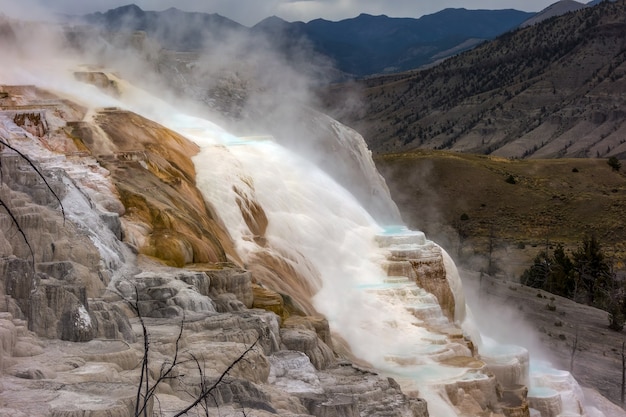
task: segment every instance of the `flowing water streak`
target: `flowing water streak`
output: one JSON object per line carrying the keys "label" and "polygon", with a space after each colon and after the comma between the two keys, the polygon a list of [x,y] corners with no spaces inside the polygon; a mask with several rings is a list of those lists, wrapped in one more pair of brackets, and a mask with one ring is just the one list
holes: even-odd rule
{"label": "flowing water streak", "polygon": [[[419,320],[409,313],[401,301],[384,299],[362,289],[374,286],[385,286],[386,275],[381,266],[386,254],[375,244],[375,236],[383,231],[352,195],[314,165],[276,144],[269,138],[237,138],[204,120],[177,114],[163,123],[201,145],[201,152],[193,158],[196,166],[198,186],[218,212],[232,236],[243,259],[250,259],[256,251],[261,250],[248,227],[237,202],[242,194],[262,207],[267,217],[266,245],[292,261],[301,275],[315,282],[316,293],[313,300],[316,309],[327,317],[332,328],[346,340],[356,356],[368,362],[381,371],[430,384],[459,379],[467,369],[441,366],[428,359],[428,355],[442,347],[432,342],[441,337],[420,326]],[[428,397],[429,404],[443,416],[456,416],[455,412],[439,393],[423,390],[422,394]],[[411,358],[411,366],[398,362],[397,358]]]}
{"label": "flowing water streak", "polygon": [[[256,201],[264,210],[268,220],[266,233],[267,246],[293,261],[300,274],[315,283],[316,293],[313,300],[316,309],[327,317],[332,329],[345,339],[356,356],[370,363],[377,369],[408,382],[407,387],[416,387],[427,401],[432,415],[451,417],[459,415],[440,388],[448,382],[482,377],[463,367],[442,366],[428,358],[443,346],[436,342],[441,336],[430,332],[406,309],[402,299],[386,299],[363,289],[391,287],[381,266],[386,255],[375,243],[375,236],[385,232],[349,193],[314,165],[280,146],[267,137],[245,138],[235,137],[208,121],[179,114],[163,123],[194,141],[202,148],[195,160],[198,186],[219,213],[236,242],[242,259],[248,258],[260,249],[245,221],[236,200],[243,194],[251,201]],[[450,284],[458,306],[456,319],[482,350],[485,346],[469,312],[466,317],[464,296],[457,270],[448,254],[443,251],[443,258]],[[564,411],[576,410],[582,395],[576,391],[577,385],[570,375],[559,387],[551,381],[529,381],[531,386],[555,386],[557,395],[561,397]],[[530,373],[535,379],[556,372],[548,366],[543,370]],[[516,355],[527,351],[517,346],[504,346],[495,350],[512,349]]]}

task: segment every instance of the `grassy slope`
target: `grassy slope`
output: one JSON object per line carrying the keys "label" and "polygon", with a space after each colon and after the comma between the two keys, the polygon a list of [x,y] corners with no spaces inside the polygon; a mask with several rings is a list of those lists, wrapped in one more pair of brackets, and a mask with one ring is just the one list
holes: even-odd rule
{"label": "grassy slope", "polygon": [[[462,262],[479,257],[488,258],[490,243],[501,270],[517,276],[528,264],[533,255],[547,243],[562,243],[568,248],[576,248],[586,234],[595,233],[607,251],[620,260],[626,258],[626,177],[623,173],[612,171],[604,159],[512,160],[501,158],[425,150],[417,150],[412,152],[382,155],[376,158],[376,164],[389,185],[392,197],[398,204],[406,224],[412,228],[425,231],[430,238],[439,242]],[[516,179],[515,185],[505,182],[510,174]],[[463,214],[467,214],[468,220],[460,220]]]}

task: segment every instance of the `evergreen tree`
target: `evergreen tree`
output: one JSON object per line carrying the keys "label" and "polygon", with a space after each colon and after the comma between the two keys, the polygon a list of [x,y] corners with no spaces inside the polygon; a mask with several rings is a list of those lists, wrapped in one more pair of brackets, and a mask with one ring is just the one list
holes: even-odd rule
{"label": "evergreen tree", "polygon": [[521,279],[522,284],[540,289],[578,301],[583,301],[608,312],[609,328],[620,332],[626,324],[626,287],[612,271],[611,264],[606,258],[596,237],[592,235],[585,238],[580,246],[573,254],[573,260],[567,255],[562,245],[558,243],[551,256],[547,250],[539,252],[534,259],[533,264],[522,274]]}
{"label": "evergreen tree", "polygon": [[546,251],[541,251],[535,257],[532,265],[522,274],[521,281],[522,284],[535,288],[545,289],[546,285],[548,282],[551,269],[552,260]]}
{"label": "evergreen tree", "polygon": [[575,286],[574,265],[570,258],[566,254],[562,245],[558,244],[554,250],[552,259],[554,266],[551,271],[551,280],[548,291],[569,298],[573,297]]}
{"label": "evergreen tree", "polygon": [[573,255],[574,268],[581,284],[582,284],[586,293],[586,300],[588,304],[603,308],[607,307],[607,296],[612,289],[613,281],[610,266],[606,260],[600,244],[595,235],[593,235],[584,239],[581,245]]}
{"label": "evergreen tree", "polygon": [[614,156],[613,156],[609,158],[607,162],[610,167],[611,167],[613,171],[619,171],[621,167],[621,162]]}
{"label": "evergreen tree", "polygon": [[531,267],[524,272],[521,279],[522,284],[536,288],[540,288],[551,293],[567,297],[572,297],[575,290],[575,271],[573,263],[566,253],[562,245],[558,243],[551,257],[547,251],[541,251],[535,258]]}

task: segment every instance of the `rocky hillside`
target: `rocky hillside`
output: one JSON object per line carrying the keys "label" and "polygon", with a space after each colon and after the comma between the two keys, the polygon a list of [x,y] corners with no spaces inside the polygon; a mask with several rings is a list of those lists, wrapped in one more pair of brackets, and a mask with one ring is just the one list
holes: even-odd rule
{"label": "rocky hillside", "polygon": [[549,6],[526,21],[521,24],[520,27],[530,26],[538,23],[544,20],[548,19],[581,9],[587,7],[594,5],[594,2],[591,2],[586,5],[582,3],[572,0],[561,0]]}
{"label": "rocky hillside", "polygon": [[626,91],[625,38],[626,4],[622,1],[604,2],[509,33],[429,69],[372,78],[349,84],[335,85],[321,92],[325,105],[333,115],[363,134],[371,149],[376,153],[394,152],[416,148],[443,149],[462,152],[521,158],[591,157],[624,156],[626,151],[626,128],[623,124],[624,91]]}

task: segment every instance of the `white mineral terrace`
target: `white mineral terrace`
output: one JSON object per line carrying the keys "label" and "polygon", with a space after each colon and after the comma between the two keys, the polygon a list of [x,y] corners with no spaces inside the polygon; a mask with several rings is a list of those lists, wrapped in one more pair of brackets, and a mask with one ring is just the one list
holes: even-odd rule
{"label": "white mineral terrace", "polygon": [[[273,142],[270,137],[237,138],[209,121],[170,111],[158,117],[159,122],[191,139],[201,147],[201,152],[194,159],[197,171],[197,182],[206,199],[212,203],[235,241],[238,252],[244,261],[258,250],[237,203],[235,188],[262,207],[269,221],[266,234],[268,245],[291,262],[319,290],[313,300],[316,308],[328,318],[331,328],[347,341],[355,354],[382,371],[397,378],[407,390],[415,388],[429,401],[429,408],[433,414],[442,417],[457,415],[441,388],[455,381],[484,381],[489,378],[480,369],[441,364],[450,358],[472,355],[464,343],[462,325],[475,326],[465,315],[464,299],[458,275],[448,273],[448,280],[456,298],[462,303],[460,322],[453,323],[444,315],[436,298],[415,284],[409,259],[428,260],[441,259],[443,250],[418,231],[412,231],[403,226],[380,227],[350,193],[310,162]],[[569,394],[575,391],[570,385],[562,387],[555,386],[559,373],[547,367],[529,375],[529,357],[525,348],[510,345],[486,344],[475,340],[488,367],[507,384],[531,384],[531,393],[552,389],[556,394],[546,400],[539,396],[528,398],[543,417],[556,417],[555,412],[579,410],[579,396]],[[542,379],[553,377],[547,389],[531,377]]]}
{"label": "white mineral terrace", "polygon": [[[344,338],[355,355],[381,372],[394,377],[408,390],[416,389],[427,401],[432,416],[451,417],[459,415],[445,394],[447,384],[483,382],[490,380],[480,366],[467,366],[462,360],[453,365],[455,358],[470,358],[471,352],[466,339],[471,339],[486,365],[504,385],[529,385],[528,399],[534,415],[543,417],[572,416],[582,414],[580,389],[569,373],[552,369],[549,365],[533,363],[525,348],[488,341],[482,342],[479,334],[471,334],[476,325],[466,311],[460,278],[448,255],[421,232],[409,230],[403,226],[380,227],[352,195],[312,163],[275,143],[269,137],[238,138],[209,121],[183,114],[157,98],[125,84],[123,90],[128,103],[112,99],[102,99],[97,92],[68,81],[55,86],[65,94],[84,104],[97,95],[98,102],[130,109],[182,134],[199,145],[202,151],[193,159],[197,173],[197,184],[226,227],[241,258],[246,262],[260,249],[247,225],[237,200],[243,196],[261,206],[268,219],[266,234],[268,249],[284,259],[309,280],[316,293],[312,301],[316,309],[327,317],[332,330]],[[457,305],[453,321],[444,314],[436,297],[416,284],[412,262],[433,262],[444,266],[445,280]],[[294,367],[303,362],[303,357],[293,358]]]}

